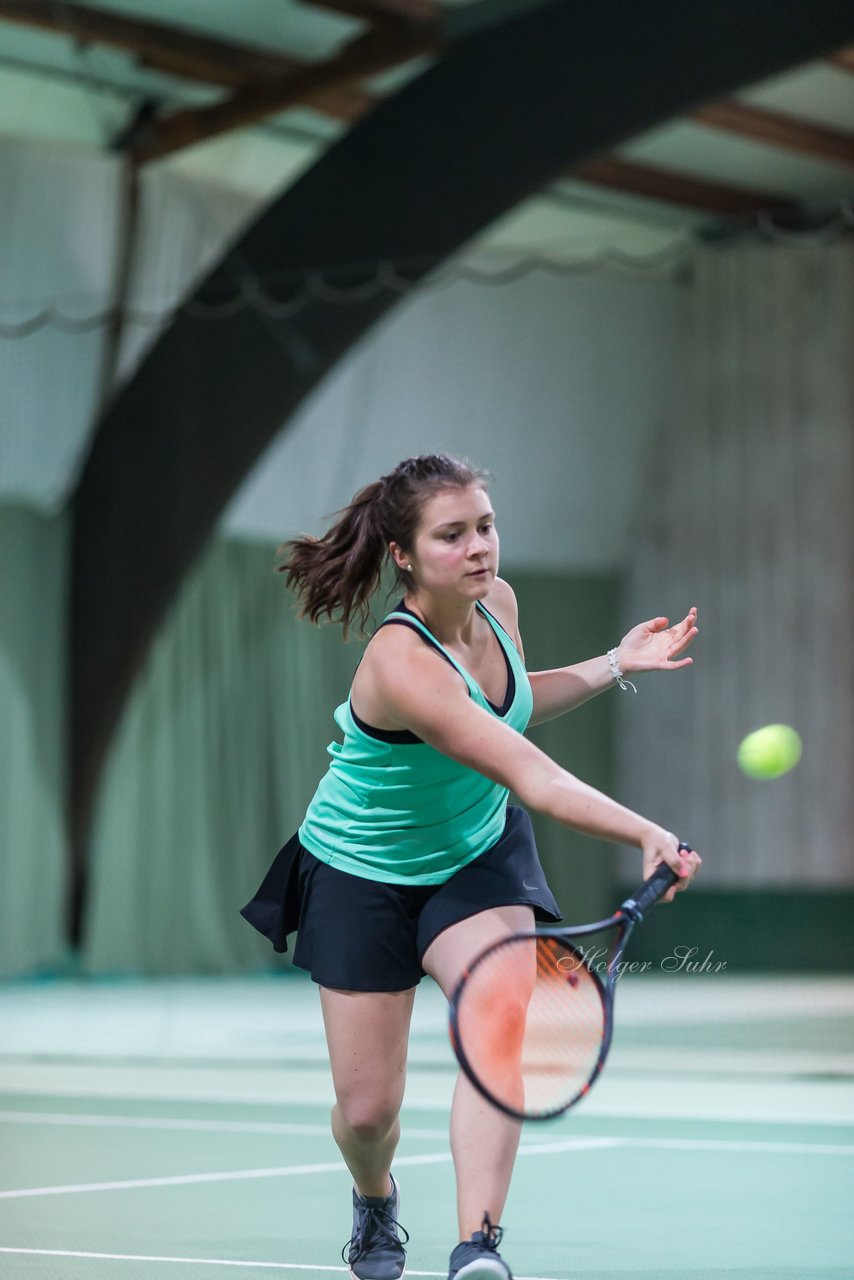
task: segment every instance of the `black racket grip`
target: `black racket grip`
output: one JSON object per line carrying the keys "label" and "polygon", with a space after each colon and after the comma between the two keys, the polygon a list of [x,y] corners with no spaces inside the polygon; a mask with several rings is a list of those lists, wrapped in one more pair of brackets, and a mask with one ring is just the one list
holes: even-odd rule
{"label": "black racket grip", "polygon": [[[661,863],[654,872],[632,896],[623,903],[621,909],[625,915],[636,922],[640,921],[648,910],[658,902],[668,889],[678,882],[679,876],[667,863]],[[679,850],[689,851],[691,846],[684,842],[680,842]]]}

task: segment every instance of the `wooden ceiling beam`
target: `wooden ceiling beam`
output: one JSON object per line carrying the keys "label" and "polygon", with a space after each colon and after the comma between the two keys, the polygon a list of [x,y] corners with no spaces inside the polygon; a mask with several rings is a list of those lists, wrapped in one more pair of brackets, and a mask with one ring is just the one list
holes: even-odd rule
{"label": "wooden ceiling beam", "polygon": [[849,72],[854,72],[854,46],[850,46],[839,50],[830,56],[828,60],[833,64]]}
{"label": "wooden ceiling beam", "polygon": [[259,80],[280,78],[299,69],[302,63],[288,56],[206,36],[192,30],[168,24],[123,16],[114,12],[76,3],[57,4],[52,0],[0,0],[0,19],[65,35],[82,44],[102,44],[135,55],[141,63],[151,68],[209,84],[239,87]]}
{"label": "wooden ceiling beam", "polygon": [[849,167],[854,167],[854,135],[735,100],[730,99],[705,106],[689,114],[688,118],[708,127],[724,130],[752,140]]}
{"label": "wooden ceiling beam", "polygon": [[436,34],[411,35],[399,30],[392,31],[383,26],[358,37],[347,45],[335,56],[322,63],[303,63],[300,69],[276,81],[264,81],[239,90],[225,102],[203,107],[182,109],[147,126],[145,133],[130,145],[138,163],[145,163],[232,130],[250,125],[300,104],[314,105],[327,95],[357,88],[359,81],[387,70],[417,56],[436,52],[439,46]]}
{"label": "wooden ceiling beam", "polygon": [[[378,73],[419,54],[436,50],[442,10],[433,0],[305,0],[311,5],[379,24],[331,59],[318,65],[167,24],[133,18],[83,4],[50,0],[0,0],[0,18],[65,35],[79,42],[104,44],[132,54],[144,65],[179,77],[238,90],[228,102],[179,112],[152,126],[157,134],[143,142],[141,153],[145,160],[299,104],[348,123],[354,123],[375,105],[376,97],[359,87],[358,78]],[[854,135],[733,100],[712,104],[693,113],[693,119],[706,126],[723,129],[757,141],[854,167]],[[743,201],[751,206],[752,194],[656,170],[651,166],[632,166],[611,157],[597,161],[585,181],[696,208],[732,214]],[[854,71],[854,46],[830,54],[831,63]]]}
{"label": "wooden ceiling beam", "polygon": [[432,0],[303,0],[303,3],[347,16],[354,17],[376,24],[383,19],[393,19],[409,23],[439,26],[443,13],[443,8]]}
{"label": "wooden ceiling beam", "polygon": [[299,105],[308,107],[323,115],[348,123],[354,124],[377,104],[380,99],[375,95],[363,90],[356,84],[344,84],[308,92]]}
{"label": "wooden ceiling beam", "polygon": [[639,163],[613,155],[608,155],[582,165],[565,175],[569,179],[616,190],[633,195],[657,200],[685,208],[728,217],[740,217],[789,207],[793,201],[778,194],[735,186],[644,163]]}
{"label": "wooden ceiling beam", "polygon": [[[146,20],[132,19],[107,11],[75,3],[56,4],[53,0],[0,0],[0,20],[6,20],[64,35],[82,44],[100,44],[132,54],[146,67],[196,82],[242,90],[266,82],[280,82],[302,71],[309,64],[289,56],[201,35],[188,29]],[[377,100],[354,85],[332,85],[307,94],[303,104],[333,118],[352,123],[362,117]]]}

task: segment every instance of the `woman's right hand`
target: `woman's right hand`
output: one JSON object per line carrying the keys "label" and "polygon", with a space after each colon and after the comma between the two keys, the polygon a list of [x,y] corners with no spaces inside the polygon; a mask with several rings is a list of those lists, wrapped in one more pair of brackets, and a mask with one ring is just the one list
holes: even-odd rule
{"label": "woman's right hand", "polygon": [[641,846],[643,857],[643,880],[648,879],[663,861],[679,875],[679,880],[663,895],[661,902],[672,902],[676,892],[686,890],[701,866],[702,859],[694,849],[680,850],[677,835],[651,823],[641,841]]}

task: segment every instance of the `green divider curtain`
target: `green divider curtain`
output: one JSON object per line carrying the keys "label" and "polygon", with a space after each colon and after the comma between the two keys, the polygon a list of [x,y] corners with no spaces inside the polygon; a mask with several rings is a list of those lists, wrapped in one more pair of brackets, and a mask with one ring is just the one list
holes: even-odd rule
{"label": "green divider curtain", "polygon": [[[346,696],[363,647],[357,640],[342,644],[341,628],[297,622],[292,598],[273,574],[274,547],[221,539],[213,544],[165,626],[137,686],[112,751],[98,803],[91,850],[92,880],[83,963],[90,973],[229,972],[279,965],[271,949],[238,915],[239,907],[251,896],[279,846],[293,834],[327,762],[326,746],[338,732],[331,715]],[[526,644],[539,665],[559,665],[582,658],[612,642],[616,597],[614,584],[509,575],[522,596]],[[610,766],[609,707],[585,708],[572,717],[537,731],[559,759],[592,781],[607,784]],[[605,860],[593,842],[586,840],[583,865],[573,840],[558,829],[542,834],[545,860],[560,867],[556,889],[574,915],[574,894],[561,891],[576,869],[588,901],[596,874],[604,874]]]}
{"label": "green divider curtain", "polygon": [[343,646],[339,628],[318,628],[296,620],[293,604],[273,570],[275,548],[237,542],[214,542],[163,629],[133,694],[111,754],[97,805],[91,850],[92,881],[83,960],[87,972],[220,972],[259,967],[273,960],[272,950],[237,914],[254,891],[275,851],[294,832],[326,762],[325,748],[335,728],[330,713],[345,694],[362,648],[355,642]]}
{"label": "green divider curtain", "polygon": [[65,948],[63,926],[66,854],[62,825],[63,803],[62,752],[64,689],[64,637],[66,526],[63,519],[44,517],[19,504],[0,504],[0,793],[0,978],[53,969],[64,958]]}
{"label": "green divider curtain", "polygon": [[[571,665],[604,652],[619,642],[619,581],[616,575],[589,575],[507,571],[519,603],[520,627],[528,671]],[[606,916],[613,908],[611,889],[615,869],[614,846],[587,837],[539,815],[532,814],[539,852],[551,886],[567,922],[581,922]],[[566,715],[528,730],[532,741],[565,768],[589,784],[616,797],[614,727],[618,697],[626,696],[614,686]]]}

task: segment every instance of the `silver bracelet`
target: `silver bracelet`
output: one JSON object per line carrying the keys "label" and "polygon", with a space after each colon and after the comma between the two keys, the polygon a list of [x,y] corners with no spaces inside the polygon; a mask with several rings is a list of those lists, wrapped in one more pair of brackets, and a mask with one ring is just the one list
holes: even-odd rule
{"label": "silver bracelet", "polygon": [[617,655],[617,648],[613,648],[608,651],[607,656],[610,669],[614,679],[624,692],[630,686],[634,692],[637,692],[636,686],[632,682],[625,679]]}

